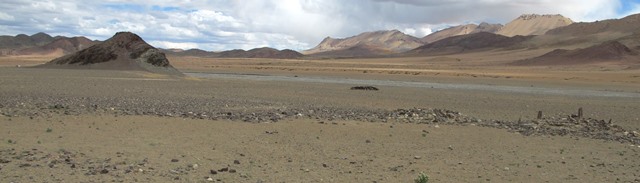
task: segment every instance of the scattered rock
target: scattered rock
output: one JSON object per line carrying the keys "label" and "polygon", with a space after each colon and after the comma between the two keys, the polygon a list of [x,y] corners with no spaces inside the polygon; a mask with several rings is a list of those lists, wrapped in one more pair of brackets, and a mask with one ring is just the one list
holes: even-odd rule
{"label": "scattered rock", "polygon": [[179,160],[177,159],[171,159],[171,162],[179,162]]}
{"label": "scattered rock", "polygon": [[234,160],[233,163],[236,164],[240,164],[240,161],[238,160]]}

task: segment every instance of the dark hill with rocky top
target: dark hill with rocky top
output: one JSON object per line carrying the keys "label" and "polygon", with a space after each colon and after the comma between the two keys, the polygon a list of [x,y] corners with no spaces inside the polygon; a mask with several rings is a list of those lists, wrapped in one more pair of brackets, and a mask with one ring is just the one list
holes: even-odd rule
{"label": "dark hill with rocky top", "polygon": [[91,69],[129,70],[137,70],[167,74],[175,74],[180,75],[181,73],[170,65],[169,61],[161,51],[146,43],[142,38],[135,34],[130,32],[118,32],[112,37],[101,43],[79,51],[73,54],[66,55],[55,59],[45,64],[35,67],[52,68],[68,68]]}

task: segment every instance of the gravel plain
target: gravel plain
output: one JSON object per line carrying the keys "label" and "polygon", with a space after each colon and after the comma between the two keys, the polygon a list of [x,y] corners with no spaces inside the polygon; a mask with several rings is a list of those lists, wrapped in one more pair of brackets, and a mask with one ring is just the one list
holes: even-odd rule
{"label": "gravel plain", "polygon": [[[568,96],[385,86],[377,86],[378,90],[351,90],[352,84],[261,81],[228,78],[222,79],[165,76],[140,72],[115,71],[15,68],[0,68],[0,123],[3,127],[0,148],[0,180],[19,182],[66,182],[73,179],[88,182],[174,181],[193,182],[409,182],[423,171],[439,182],[576,182],[596,180],[607,182],[638,182],[640,141],[638,113],[640,106],[637,98]],[[579,115],[578,108],[584,109],[584,114]],[[538,111],[544,114],[538,119]]]}

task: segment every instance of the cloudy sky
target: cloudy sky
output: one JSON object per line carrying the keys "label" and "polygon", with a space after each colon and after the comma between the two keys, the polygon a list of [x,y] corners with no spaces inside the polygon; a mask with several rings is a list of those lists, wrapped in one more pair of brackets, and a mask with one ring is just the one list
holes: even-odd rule
{"label": "cloudy sky", "polygon": [[575,21],[593,21],[603,19],[619,18],[636,13],[640,13],[640,0],[200,0],[109,0],[100,2],[79,0],[3,0],[0,4],[0,35],[33,34],[39,32],[45,32],[53,35],[76,36],[81,35],[94,39],[105,40],[118,31],[130,31],[138,34],[154,46],[166,48],[197,48],[208,50],[247,49],[266,46],[281,49],[305,50],[317,45],[322,39],[328,36],[339,38],[351,36],[365,31],[386,30],[396,29],[418,37],[424,36],[434,31],[454,25],[485,22],[505,24],[522,14],[561,14]]}

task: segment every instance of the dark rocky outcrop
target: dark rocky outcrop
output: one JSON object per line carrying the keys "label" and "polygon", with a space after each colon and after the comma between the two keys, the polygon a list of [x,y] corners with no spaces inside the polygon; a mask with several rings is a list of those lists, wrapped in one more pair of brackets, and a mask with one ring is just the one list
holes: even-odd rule
{"label": "dark rocky outcrop", "polygon": [[119,32],[109,39],[101,43],[75,53],[63,56],[55,59],[45,64],[37,67],[54,68],[74,68],[97,69],[128,70],[141,70],[151,72],[170,74],[179,74],[181,73],[170,65],[169,61],[162,52],[148,44],[138,35],[128,32]]}

